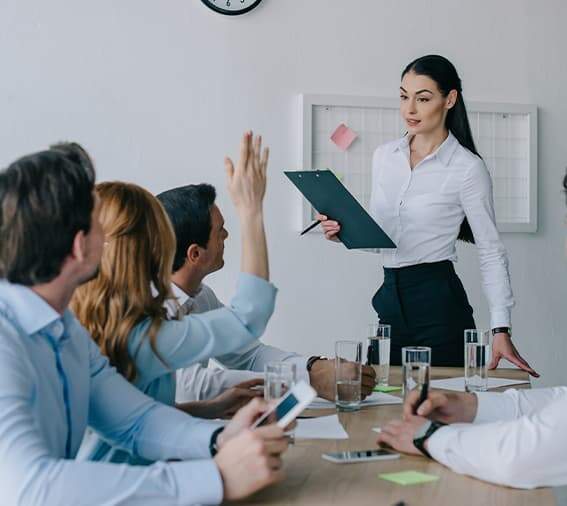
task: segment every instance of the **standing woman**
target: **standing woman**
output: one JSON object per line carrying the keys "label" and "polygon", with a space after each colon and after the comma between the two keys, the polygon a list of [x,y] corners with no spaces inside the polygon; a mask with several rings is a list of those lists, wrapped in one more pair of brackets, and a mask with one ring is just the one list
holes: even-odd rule
{"label": "standing woman", "polygon": [[[400,90],[400,110],[408,132],[403,138],[378,147],[373,155],[370,212],[397,245],[396,249],[382,251],[384,271],[384,283],[373,298],[372,303],[381,321],[392,325],[392,364],[400,364],[402,346],[428,346],[432,348],[432,364],[439,366],[462,366],[464,362],[464,330],[474,328],[473,310],[452,264],[457,260],[456,239],[476,244],[479,252],[481,273],[485,293],[489,304],[493,337],[491,368],[495,368],[502,357],[535,376],[539,376],[520,355],[511,341],[511,309],[514,305],[506,251],[500,240],[495,221],[491,180],[487,168],[475,147],[462,94],[461,81],[454,66],[443,56],[429,55],[417,59],[404,68]],[[338,241],[339,223],[319,214],[326,239]]]}

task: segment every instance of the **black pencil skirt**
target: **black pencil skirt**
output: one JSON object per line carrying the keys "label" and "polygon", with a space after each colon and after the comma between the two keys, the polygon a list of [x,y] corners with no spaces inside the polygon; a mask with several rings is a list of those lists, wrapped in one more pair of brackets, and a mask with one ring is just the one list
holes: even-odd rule
{"label": "black pencil skirt", "polygon": [[462,284],[455,271],[451,260],[399,268],[384,268],[384,283],[373,297],[372,304],[378,315],[381,323],[391,324],[391,348],[390,359],[392,365],[401,365],[401,348],[405,346],[427,346],[432,348],[432,366],[455,366],[462,367],[464,363],[464,329],[475,329],[473,312]]}

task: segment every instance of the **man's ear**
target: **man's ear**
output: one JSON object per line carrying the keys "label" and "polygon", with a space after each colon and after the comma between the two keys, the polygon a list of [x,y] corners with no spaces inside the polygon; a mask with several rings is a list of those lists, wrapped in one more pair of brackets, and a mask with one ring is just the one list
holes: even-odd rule
{"label": "man's ear", "polygon": [[193,243],[188,248],[186,254],[186,260],[190,265],[194,265],[199,262],[201,255],[201,250],[200,248],[197,244]]}
{"label": "man's ear", "polygon": [[72,248],[70,256],[77,261],[82,262],[85,258],[87,254],[87,243],[85,234],[83,230],[80,230],[75,236],[73,241]]}
{"label": "man's ear", "polygon": [[451,90],[447,96],[445,109],[449,109],[453,108],[456,103],[458,96],[458,91],[453,89],[454,90]]}

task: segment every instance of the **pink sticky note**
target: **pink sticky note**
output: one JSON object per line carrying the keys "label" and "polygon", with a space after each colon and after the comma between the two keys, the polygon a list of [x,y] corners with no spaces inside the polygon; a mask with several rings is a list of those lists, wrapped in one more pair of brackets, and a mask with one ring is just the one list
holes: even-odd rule
{"label": "pink sticky note", "polygon": [[341,123],[335,130],[332,134],[330,138],[341,150],[346,151],[350,146],[357,136],[357,134],[343,123]]}

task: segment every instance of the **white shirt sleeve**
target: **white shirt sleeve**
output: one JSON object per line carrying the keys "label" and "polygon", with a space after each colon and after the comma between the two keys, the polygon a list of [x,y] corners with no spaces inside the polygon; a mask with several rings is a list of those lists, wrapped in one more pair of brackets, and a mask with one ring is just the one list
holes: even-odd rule
{"label": "white shirt sleeve", "polygon": [[481,275],[485,294],[489,305],[491,317],[491,328],[511,326],[511,310],[514,304],[508,267],[508,257],[497,230],[494,210],[492,184],[490,175],[483,161],[479,158],[466,173],[460,195],[463,208],[472,230],[479,255]]}
{"label": "white shirt sleeve", "polygon": [[263,378],[263,374],[249,371],[231,370],[216,368],[209,368],[203,367],[200,363],[184,369],[177,370],[176,375],[176,402],[181,403],[211,399],[219,395],[225,390],[245,381],[257,378]]}
{"label": "white shirt sleeve", "polygon": [[[567,460],[565,456],[567,449],[567,434],[565,427],[567,420],[567,388],[555,388],[540,392],[536,390],[501,396],[507,420],[498,422],[478,424],[456,424],[439,429],[428,441],[428,450],[432,457],[456,472],[469,475],[486,481],[518,488],[532,488],[544,486],[559,486],[567,484]],[[520,416],[511,420],[512,416]]]}

